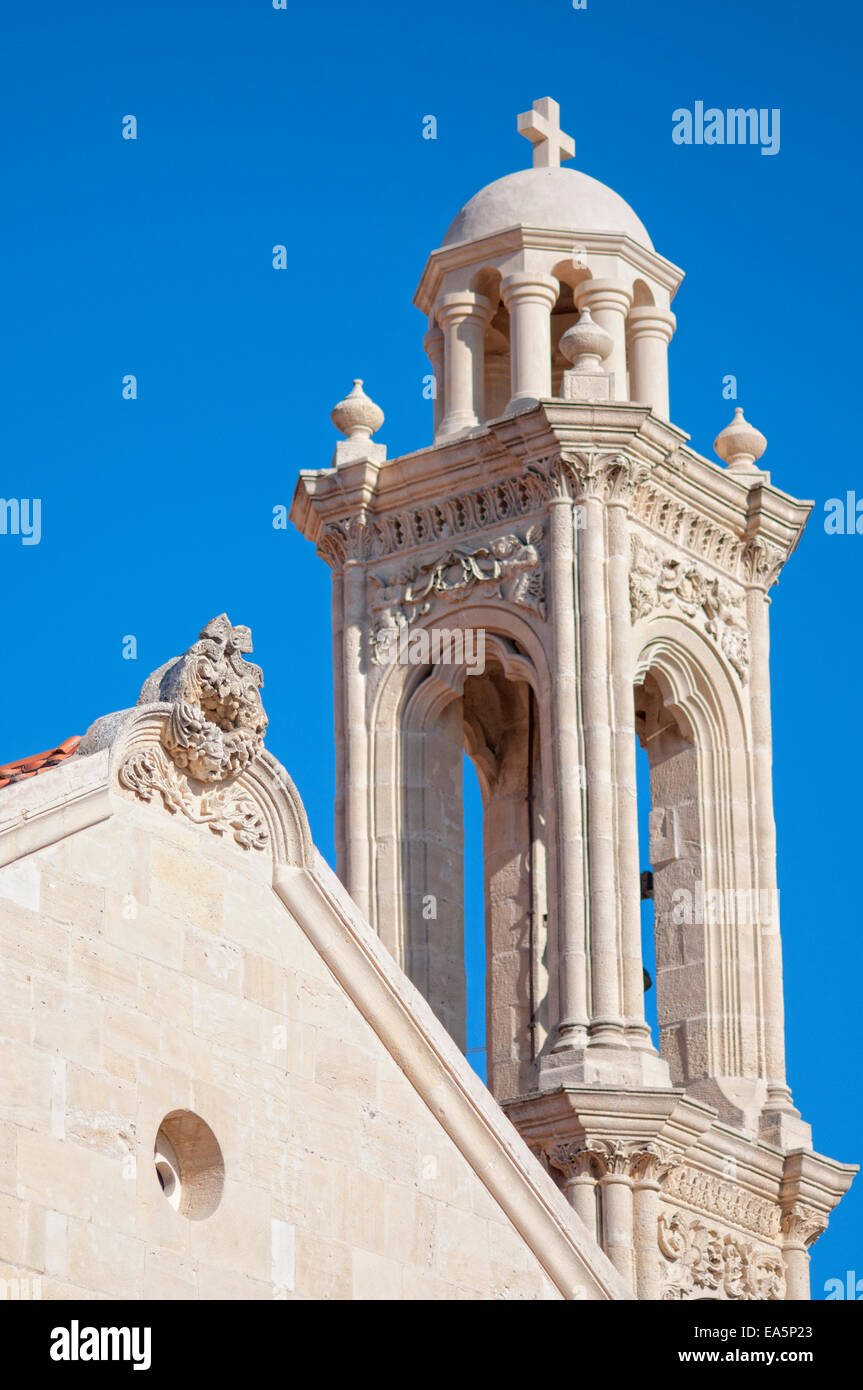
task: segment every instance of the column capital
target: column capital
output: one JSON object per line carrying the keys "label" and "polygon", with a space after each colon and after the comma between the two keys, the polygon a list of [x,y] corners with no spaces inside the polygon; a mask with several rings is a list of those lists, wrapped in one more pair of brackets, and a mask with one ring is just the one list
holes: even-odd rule
{"label": "column capital", "polygon": [[783,1244],[786,1249],[808,1249],[823,1233],[827,1229],[828,1217],[813,1208],[800,1202],[794,1202],[784,1210],[780,1224],[783,1240]]}
{"label": "column capital", "polygon": [[646,337],[655,338],[668,345],[676,329],[676,317],[673,312],[653,306],[634,306],[629,311],[626,324],[627,336],[631,342]]}
{"label": "column capital", "polygon": [[467,320],[473,319],[479,322],[487,322],[491,319],[495,307],[490,299],[473,292],[451,292],[443,296],[436,306],[435,316],[441,329],[458,325]]}
{"label": "column capital", "polygon": [[423,346],[427,356],[432,359],[436,356],[442,354],[444,349],[444,336],[440,327],[435,323],[430,326],[423,339]]}
{"label": "column capital", "polygon": [[501,286],[501,297],[508,310],[512,304],[528,302],[540,304],[551,309],[557,301],[560,288],[559,282],[555,277],[538,272],[519,271],[504,279]]}
{"label": "column capital", "polygon": [[625,316],[629,313],[634,291],[625,281],[608,278],[584,280],[575,291],[575,301],[579,309],[587,305],[593,314],[604,309],[617,311]]}

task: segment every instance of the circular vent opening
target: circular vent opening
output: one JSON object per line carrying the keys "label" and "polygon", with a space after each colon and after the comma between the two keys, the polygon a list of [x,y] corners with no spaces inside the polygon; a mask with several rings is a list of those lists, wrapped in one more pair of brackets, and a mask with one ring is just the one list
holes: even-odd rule
{"label": "circular vent opening", "polygon": [[215,1211],[221,1199],[224,1185],[224,1162],[219,1144],[212,1130],[201,1117],[188,1110],[176,1110],[167,1115],[159,1127],[154,1147],[154,1162],[157,1181],[165,1198],[178,1213],[192,1220],[203,1220]]}

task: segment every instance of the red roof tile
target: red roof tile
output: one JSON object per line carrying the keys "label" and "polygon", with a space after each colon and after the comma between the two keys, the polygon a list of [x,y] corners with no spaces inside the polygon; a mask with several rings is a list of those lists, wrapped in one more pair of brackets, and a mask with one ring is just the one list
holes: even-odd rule
{"label": "red roof tile", "polygon": [[55,766],[73,754],[81,741],[81,736],[72,736],[55,748],[5,765],[0,765],[0,789],[11,784],[39,774]]}

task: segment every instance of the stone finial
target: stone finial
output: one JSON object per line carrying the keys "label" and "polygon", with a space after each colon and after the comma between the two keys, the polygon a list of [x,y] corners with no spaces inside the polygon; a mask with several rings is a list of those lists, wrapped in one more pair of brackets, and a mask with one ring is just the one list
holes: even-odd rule
{"label": "stone finial", "polygon": [[337,445],[333,461],[334,466],[344,463],[359,460],[379,461],[387,456],[385,446],[370,442],[371,436],[383,425],[385,417],[383,411],[363,392],[363,379],[354,379],[353,388],[347,396],[336,404],[331,413],[331,419],[336,428],[348,438]]}
{"label": "stone finial", "polygon": [[594,321],[588,307],[583,306],[578,321],[563,334],[559,344],[561,352],[573,365],[572,371],[581,374],[595,375],[602,372],[602,363],[610,354],[613,348],[613,339],[607,331]]}
{"label": "stone finial", "polygon": [[245,626],[233,626],[225,613],[208,622],[198,639],[183,656],[173,659],[151,674],[143,686],[138,705],[156,701],[171,704],[172,708],[161,741],[176,766],[201,782],[219,782],[237,775],[255,759],[262,749],[267,720],[259,692],[264,680],[260,668],[243,658],[252,648],[251,631]]}
{"label": "stone finial", "polygon": [[358,437],[369,438],[382,426],[385,418],[383,412],[364,392],[362,379],[355,379],[352,390],[347,397],[336,404],[331,413],[331,420],[337,428],[350,439]]}
{"label": "stone finial", "polygon": [[734,419],[716,438],[713,446],[716,453],[726,464],[729,471],[747,473],[761,473],[755,466],[767,447],[767,441],[764,435],[745,420],[742,408],[736,407],[734,414]]}

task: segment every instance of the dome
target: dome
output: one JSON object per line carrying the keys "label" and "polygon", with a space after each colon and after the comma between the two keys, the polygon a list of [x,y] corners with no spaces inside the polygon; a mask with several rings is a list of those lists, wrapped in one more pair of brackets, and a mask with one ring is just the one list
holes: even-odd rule
{"label": "dome", "polygon": [[546,229],[561,229],[585,232],[623,233],[647,249],[653,250],[653,245],[643,224],[626,202],[613,190],[579,170],[553,167],[527,169],[504,176],[485,187],[468,202],[450,225],[442,244],[446,246],[466,240],[474,240],[520,224]]}

